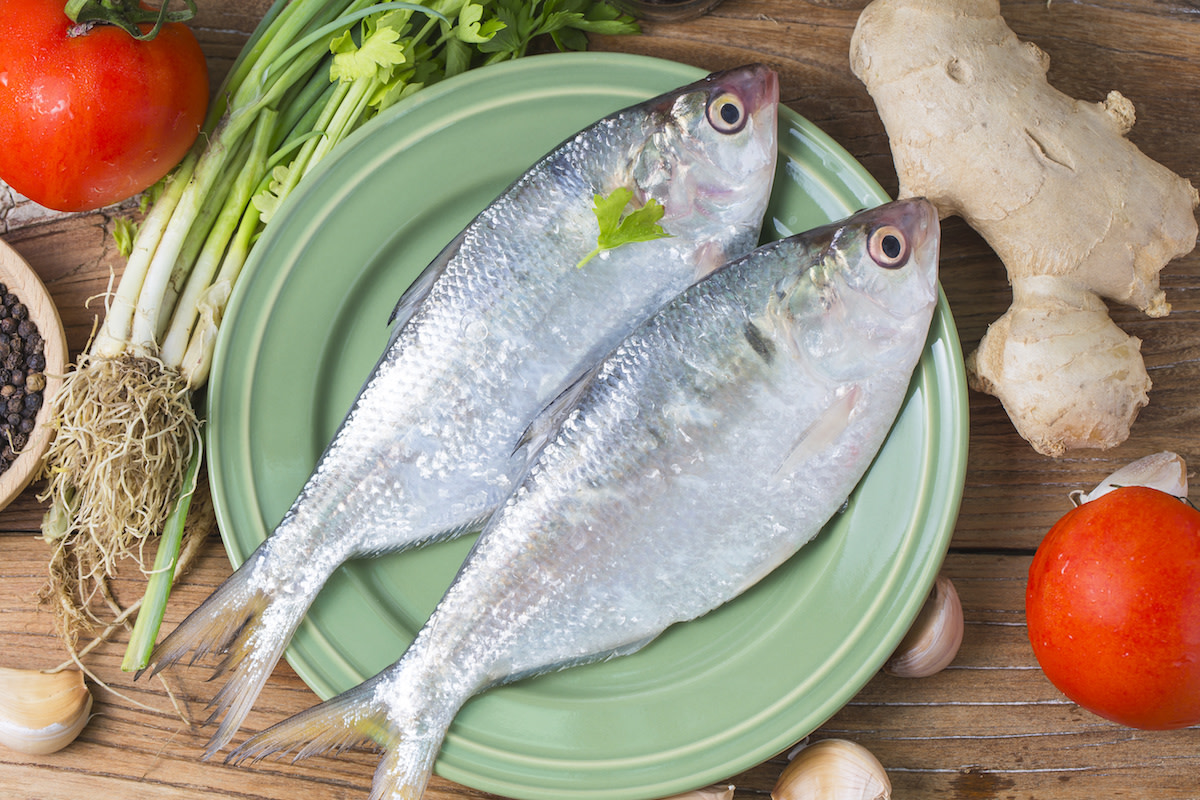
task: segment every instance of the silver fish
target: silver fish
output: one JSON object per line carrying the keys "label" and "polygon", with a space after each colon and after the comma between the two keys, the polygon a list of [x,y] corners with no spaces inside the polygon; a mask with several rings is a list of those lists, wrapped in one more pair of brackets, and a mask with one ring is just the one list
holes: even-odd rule
{"label": "silver fish", "polygon": [[[528,462],[517,441],[539,410],[632,328],[698,277],[756,246],[775,171],[778,87],[776,73],[760,65],[720,73],[608,116],[573,136],[533,166],[457,236],[402,297],[394,313],[395,334],[301,493],[273,532],[224,584],[157,646],[146,669],[152,674],[192,653],[192,662],[212,651],[227,654],[215,671],[230,677],[214,698],[211,722],[224,715],[206,754],[217,752],[238,729],[318,591],[340,564],[353,557],[403,550],[477,529],[507,496]],[[625,244],[577,266],[598,241],[594,196],[631,188],[636,204],[655,199],[665,208],[661,223],[670,238]]]}
{"label": "silver fish", "polygon": [[764,246],[694,285],[635,330],[590,374],[550,406],[529,432],[525,445],[538,454],[521,484],[490,521],[439,605],[399,662],[358,687],[253,736],[231,755],[232,762],[296,749],[299,757],[372,740],[385,745],[371,798],[420,799],[447,729],[465,701],[479,692],[524,676],[636,651],[673,624],[698,617],[739,595],[794,554],[835,514],[865,473],[896,417],[925,344],[937,297],[938,219],[931,203],[908,199],[858,214],[847,221]]}

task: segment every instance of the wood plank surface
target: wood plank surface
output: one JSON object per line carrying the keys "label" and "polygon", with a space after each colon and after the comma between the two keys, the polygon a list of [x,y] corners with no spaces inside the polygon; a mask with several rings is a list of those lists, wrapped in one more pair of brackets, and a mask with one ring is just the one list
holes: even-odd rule
{"label": "wood plank surface", "polygon": [[[1068,702],[1039,671],[1026,636],[1023,608],[1026,573],[1033,551],[1050,525],[1069,508],[1068,492],[1088,487],[1133,458],[1167,448],[1200,465],[1200,255],[1193,253],[1168,265],[1161,278],[1174,311],[1167,319],[1150,320],[1129,309],[1114,308],[1113,317],[1141,340],[1154,388],[1128,443],[1107,452],[1077,452],[1056,460],[1040,456],[1019,438],[995,398],[970,393],[970,450],[962,507],[945,567],[964,603],[966,631],[962,649],[951,667],[934,677],[910,681],[880,674],[812,736],[843,736],[867,745],[887,769],[897,798],[1061,798],[1200,798],[1200,740],[1197,729],[1145,733],[1109,723]],[[200,726],[211,689],[204,670],[172,669],[164,681],[133,681],[119,669],[126,633],[84,658],[88,670],[114,690],[96,687],[96,715],[73,746],[56,754],[30,757],[0,747],[0,797],[27,800],[216,800],[334,800],[366,798],[377,756],[364,750],[295,763],[269,761],[239,768],[200,759],[210,730]],[[1001,3],[1010,27],[1051,55],[1050,81],[1070,95],[1097,102],[1115,88],[1133,100],[1139,116],[1130,138],[1149,155],[1200,186],[1200,12],[1186,0],[1018,1]],[[759,60],[780,71],[783,102],[821,127],[862,162],[890,193],[898,185],[882,127],[870,97],[849,70],[847,45],[863,0],[727,0],[707,16],[683,23],[646,23],[641,37],[592,37],[592,49],[649,54],[713,70]],[[83,347],[103,306],[100,296],[123,265],[110,236],[116,216],[135,212],[132,204],[76,215],[49,213],[0,186],[0,235],[34,265],[59,305],[74,355]],[[35,485],[0,515],[0,666],[46,669],[66,658],[48,611],[37,603],[50,550],[36,535],[42,510]],[[944,224],[942,279],[965,350],[970,350],[1011,301],[1004,270],[987,245],[960,221],[952,218]],[[217,82],[269,4],[261,1],[203,0],[194,26]],[[219,539],[214,532],[194,569],[175,591],[163,628],[169,631],[231,572]],[[285,663],[279,666],[237,740],[317,700]],[[784,763],[782,754],[730,779],[741,798],[766,798]],[[140,598],[145,581],[130,564],[113,585],[122,605]],[[428,800],[458,800],[490,796],[435,777]]]}

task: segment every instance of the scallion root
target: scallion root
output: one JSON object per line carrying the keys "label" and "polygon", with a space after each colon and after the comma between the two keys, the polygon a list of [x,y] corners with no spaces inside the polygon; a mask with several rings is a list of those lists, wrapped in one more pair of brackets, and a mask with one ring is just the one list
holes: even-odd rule
{"label": "scallion root", "polygon": [[182,484],[183,473],[193,449],[199,445],[199,424],[185,380],[155,357],[126,352],[113,357],[82,358],[76,369],[69,373],[52,401],[52,423],[56,429],[46,461],[50,466],[45,490],[38,499],[51,502],[43,532],[57,544],[42,598],[54,606],[61,636],[70,643],[97,621],[87,608],[123,558],[134,557],[144,569],[141,548],[147,537],[160,532]]}

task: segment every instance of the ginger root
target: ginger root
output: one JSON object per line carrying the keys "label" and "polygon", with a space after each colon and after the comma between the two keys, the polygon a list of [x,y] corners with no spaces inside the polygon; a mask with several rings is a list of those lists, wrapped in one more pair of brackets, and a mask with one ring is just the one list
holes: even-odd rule
{"label": "ginger root", "polygon": [[1191,183],[1149,158],[1125,138],[1135,118],[1132,104],[1115,90],[1101,104],[1078,101],[1051,87],[1046,79],[1049,58],[1032,43],[1021,42],[1002,19],[997,0],[876,0],[862,11],[851,41],[851,69],[871,93],[887,132],[902,196],[926,196],[944,217],[958,215],[983,236],[1005,265],[1013,291],[1013,305],[989,330],[966,362],[970,387],[998,397],[1020,434],[1040,453],[1056,457],[1074,448],[1110,448],[1125,440],[1140,409],[1147,404],[1150,384],[1137,340],[1111,321],[1105,299],[1135,307],[1155,318],[1170,311],[1157,276],[1168,261],[1192,251],[1196,243],[1198,194]]}

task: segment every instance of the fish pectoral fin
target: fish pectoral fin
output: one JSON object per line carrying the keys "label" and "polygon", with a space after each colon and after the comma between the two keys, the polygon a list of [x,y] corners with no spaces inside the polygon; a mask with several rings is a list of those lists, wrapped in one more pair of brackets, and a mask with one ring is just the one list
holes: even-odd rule
{"label": "fish pectoral fin", "polygon": [[599,367],[598,363],[589,367],[572,381],[533,418],[518,441],[513,451],[514,455],[524,447],[526,464],[531,463],[555,434],[565,419],[575,407],[579,399],[590,384]]}
{"label": "fish pectoral fin", "polygon": [[449,243],[425,268],[401,296],[389,317],[388,324],[394,326],[392,337],[393,342],[399,332],[430,293],[432,287],[445,270],[448,263],[458,252],[461,247],[466,231],[464,230]]}
{"label": "fish pectoral fin", "polygon": [[862,398],[862,390],[859,385],[853,384],[839,391],[833,402],[822,411],[819,415],[792,444],[782,461],[773,474],[776,479],[781,479],[792,475],[816,454],[829,446],[846,430],[855,409]]}

